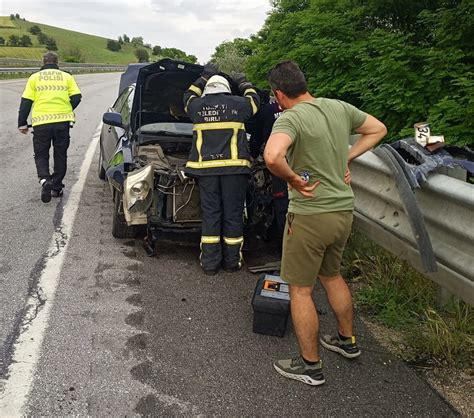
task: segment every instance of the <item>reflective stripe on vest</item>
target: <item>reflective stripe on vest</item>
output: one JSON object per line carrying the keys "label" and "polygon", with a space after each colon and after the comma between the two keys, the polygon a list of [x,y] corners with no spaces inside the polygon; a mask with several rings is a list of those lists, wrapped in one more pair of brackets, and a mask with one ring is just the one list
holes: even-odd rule
{"label": "reflective stripe on vest", "polygon": [[202,156],[201,152],[202,146],[202,130],[198,130],[197,133],[196,147],[198,155],[198,161],[201,162],[202,162]]}
{"label": "reflective stripe on vest", "polygon": [[[193,129],[197,133],[196,148],[198,155],[198,162],[190,161],[186,162],[186,167],[193,168],[212,168],[234,166],[242,167],[243,166],[251,167],[250,161],[242,159],[238,159],[238,132],[245,129],[244,123],[240,122],[215,122],[211,123],[202,123],[194,124]],[[230,145],[231,149],[231,159],[226,159],[203,161],[201,152],[203,140],[203,131],[216,130],[223,130],[226,129],[231,129],[233,132]]]}
{"label": "reflective stripe on vest", "polygon": [[202,90],[198,87],[192,84],[188,89],[194,92],[195,93],[199,96],[203,95],[202,94]]}
{"label": "reflective stripe on vest", "polygon": [[237,166],[241,167],[245,166],[251,168],[251,162],[246,160],[240,159],[235,160],[229,159],[225,160],[215,160],[196,162],[189,161],[186,163],[186,167],[193,168],[214,168],[218,167]]}
{"label": "reflective stripe on vest", "polygon": [[240,122],[213,122],[209,123],[198,123],[194,124],[193,129],[197,131],[202,130],[211,130],[234,129],[245,129],[245,127],[244,123]]}
{"label": "reflective stripe on vest", "polygon": [[49,114],[41,115],[36,117],[32,117],[32,123],[33,125],[37,124],[41,122],[52,123],[64,121],[73,121],[74,119],[74,113],[66,113],[62,114]]}

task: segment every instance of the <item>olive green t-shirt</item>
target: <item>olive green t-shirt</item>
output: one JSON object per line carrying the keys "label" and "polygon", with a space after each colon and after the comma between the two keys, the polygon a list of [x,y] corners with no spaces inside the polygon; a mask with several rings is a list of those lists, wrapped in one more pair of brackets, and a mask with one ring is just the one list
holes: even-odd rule
{"label": "olive green t-shirt", "polygon": [[350,104],[338,100],[323,98],[316,98],[310,101],[301,102],[284,112],[274,123],[272,134],[283,133],[288,135],[292,141],[287,153],[288,164],[295,173],[300,174],[304,171],[309,172],[311,185],[319,179],[320,185],[314,190],[315,198],[308,198],[293,190],[289,190],[289,211],[298,214],[309,214],[353,210],[354,204],[354,197],[351,187],[344,183],[344,176],[347,165],[349,137],[353,130],[361,126],[368,115]]}

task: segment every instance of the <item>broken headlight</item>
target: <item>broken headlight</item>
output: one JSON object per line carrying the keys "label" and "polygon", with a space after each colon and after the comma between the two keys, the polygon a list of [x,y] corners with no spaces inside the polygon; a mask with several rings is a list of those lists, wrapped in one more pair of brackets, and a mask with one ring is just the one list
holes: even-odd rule
{"label": "broken headlight", "polygon": [[151,203],[153,194],[151,191],[153,184],[153,169],[152,165],[148,165],[140,169],[129,173],[124,183],[124,200],[126,212],[135,213],[145,212],[149,207]]}
{"label": "broken headlight", "polygon": [[138,181],[131,186],[130,191],[131,195],[137,198],[135,199],[137,200],[144,200],[146,197],[150,189],[150,184],[146,181]]}

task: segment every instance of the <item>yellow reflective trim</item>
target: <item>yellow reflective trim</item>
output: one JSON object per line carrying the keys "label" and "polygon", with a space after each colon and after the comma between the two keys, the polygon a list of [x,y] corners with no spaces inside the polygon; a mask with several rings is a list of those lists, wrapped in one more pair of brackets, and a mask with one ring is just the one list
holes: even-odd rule
{"label": "yellow reflective trim", "polygon": [[196,130],[209,130],[230,129],[243,129],[245,128],[244,123],[240,122],[215,122],[213,123],[204,123],[194,124],[193,129]]}
{"label": "yellow reflective trim", "polygon": [[186,104],[184,108],[184,109],[187,114],[188,108],[188,106],[191,100],[192,99],[196,97],[194,96],[190,96],[186,103]]}
{"label": "yellow reflective trim", "polygon": [[46,114],[33,117],[32,118],[32,125],[50,123],[65,121],[74,121],[74,113],[63,113],[61,114]]}
{"label": "yellow reflective trim", "polygon": [[242,166],[251,167],[250,161],[241,159],[231,160],[233,159],[228,159],[224,160],[216,160],[197,162],[189,161],[186,163],[186,167],[193,168],[199,168],[197,169],[206,168],[226,167],[229,166]]}
{"label": "yellow reflective trim", "polygon": [[202,156],[201,152],[203,140],[202,135],[202,131],[200,130],[197,131],[197,136],[196,147],[198,155],[198,161],[201,162],[202,162]]}
{"label": "yellow reflective trim", "polygon": [[237,160],[238,158],[238,148],[237,141],[238,129],[234,128],[233,133],[231,140],[231,159],[233,160]]}
{"label": "yellow reflective trim", "polygon": [[252,93],[257,94],[256,90],[252,88],[249,88],[244,91],[244,96],[246,96],[248,94]]}
{"label": "yellow reflective trim", "polygon": [[233,245],[242,244],[244,240],[243,236],[236,238],[230,238],[224,237],[224,242],[229,245]]}
{"label": "yellow reflective trim", "polygon": [[199,96],[203,95],[202,94],[202,90],[198,87],[194,85],[191,85],[189,88],[189,90],[193,91],[195,93]]}
{"label": "yellow reflective trim", "polygon": [[201,244],[215,244],[220,242],[220,236],[201,236]]}
{"label": "yellow reflective trim", "polygon": [[356,343],[356,338],[357,337],[353,336],[351,338],[351,343],[354,344]]}
{"label": "yellow reflective trim", "polygon": [[258,112],[258,108],[254,101],[253,97],[249,96],[246,96],[249,98],[252,108],[253,115],[254,115]]}

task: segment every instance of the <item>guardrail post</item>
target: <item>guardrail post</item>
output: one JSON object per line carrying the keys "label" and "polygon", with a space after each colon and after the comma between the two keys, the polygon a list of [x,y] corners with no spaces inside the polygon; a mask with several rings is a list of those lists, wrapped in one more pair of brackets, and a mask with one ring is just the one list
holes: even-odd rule
{"label": "guardrail post", "polygon": [[[435,171],[439,173],[462,181],[466,181],[467,177],[467,171],[461,167],[440,167]],[[442,286],[436,283],[436,300],[439,306],[444,306],[449,303],[449,301],[454,299],[458,299],[457,297]]]}

